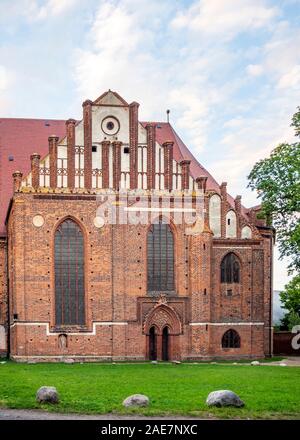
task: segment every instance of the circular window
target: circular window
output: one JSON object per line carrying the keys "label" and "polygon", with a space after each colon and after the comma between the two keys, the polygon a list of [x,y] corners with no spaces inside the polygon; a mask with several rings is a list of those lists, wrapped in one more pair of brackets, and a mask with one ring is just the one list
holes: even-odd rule
{"label": "circular window", "polygon": [[103,132],[108,135],[114,135],[118,133],[120,126],[119,122],[116,118],[112,116],[107,116],[109,117],[104,118],[101,125],[102,127]]}
{"label": "circular window", "polygon": [[113,130],[114,128],[114,123],[112,121],[108,121],[110,122],[107,122],[106,126],[108,130]]}

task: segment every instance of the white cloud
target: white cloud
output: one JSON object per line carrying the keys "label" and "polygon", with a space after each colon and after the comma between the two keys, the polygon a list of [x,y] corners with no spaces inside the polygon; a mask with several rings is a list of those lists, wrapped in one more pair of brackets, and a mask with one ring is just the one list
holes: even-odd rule
{"label": "white cloud", "polygon": [[10,83],[10,80],[9,75],[7,70],[4,66],[0,65],[0,91],[3,91],[7,89]]}
{"label": "white cloud", "polygon": [[28,20],[32,22],[45,20],[48,18],[61,16],[74,7],[78,0],[47,0],[40,4],[40,2],[36,0],[22,0],[18,2],[14,2],[14,15],[20,15],[25,16]]}
{"label": "white cloud", "polygon": [[287,88],[300,89],[300,65],[298,64],[293,67],[290,71],[283,75],[281,77],[278,82],[278,88],[281,89]]}
{"label": "white cloud", "polygon": [[182,11],[178,12],[177,16],[173,19],[172,24],[175,28],[187,28],[193,31],[200,32],[214,37],[218,35],[224,40],[231,39],[239,33],[268,26],[279,11],[276,7],[268,7],[265,1],[261,0],[228,0],[224,1],[216,0],[198,0],[186,11]]}
{"label": "white cloud", "polygon": [[43,20],[49,17],[56,17],[63,14],[75,5],[78,0],[49,0],[42,6],[40,6],[36,3],[33,4],[32,7],[35,13],[31,16],[32,20]]}
{"label": "white cloud", "polygon": [[246,71],[250,76],[254,76],[254,77],[262,75],[264,70],[262,65],[257,64],[251,64],[247,66]]}
{"label": "white cloud", "polygon": [[[78,87],[78,91],[82,99],[90,98],[94,99],[105,90],[110,89],[118,91],[128,101],[138,101],[142,104],[140,108],[141,118],[147,118],[158,117],[157,112],[159,108],[160,114],[165,111],[167,107],[168,82],[170,75],[168,68],[164,71],[163,60],[153,54],[151,49],[155,36],[155,26],[152,21],[161,9],[158,1],[148,5],[147,1],[141,0],[139,9],[135,7],[135,0],[122,2],[112,1],[101,3],[98,9],[90,31],[88,49],[76,49],[74,56],[74,77]],[[149,18],[147,8],[151,9]],[[140,8],[142,2],[144,7]]]}
{"label": "white cloud", "polygon": [[8,111],[11,104],[10,99],[9,93],[13,84],[14,78],[13,72],[2,65],[0,65],[0,115],[4,117],[5,117]]}

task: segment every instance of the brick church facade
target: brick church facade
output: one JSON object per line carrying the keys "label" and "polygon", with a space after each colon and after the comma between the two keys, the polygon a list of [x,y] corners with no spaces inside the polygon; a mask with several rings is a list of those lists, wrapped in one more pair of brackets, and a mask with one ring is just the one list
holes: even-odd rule
{"label": "brick church facade", "polygon": [[0,353],[20,362],[33,360],[58,361],[69,358],[79,361],[134,360],[205,360],[219,358],[257,358],[272,355],[272,254],[274,231],[258,218],[259,207],[247,209],[242,205],[240,195],[233,199],[227,192],[226,183],[219,184],[193,156],[169,123],[140,122],[138,118],[139,103],[129,104],[115,92],[108,91],[93,102],[88,100],[83,103],[83,119],[62,121],[0,119],[1,226],[0,237]]}

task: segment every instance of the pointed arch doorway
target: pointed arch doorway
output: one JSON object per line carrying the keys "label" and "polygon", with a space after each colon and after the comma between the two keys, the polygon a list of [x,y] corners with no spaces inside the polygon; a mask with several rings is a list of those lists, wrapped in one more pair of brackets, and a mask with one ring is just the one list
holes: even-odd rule
{"label": "pointed arch doorway", "polygon": [[176,311],[167,305],[157,305],[149,313],[144,323],[144,332],[146,335],[146,358],[150,360],[160,360],[167,361],[176,359],[180,359],[179,335],[181,334],[181,323]]}

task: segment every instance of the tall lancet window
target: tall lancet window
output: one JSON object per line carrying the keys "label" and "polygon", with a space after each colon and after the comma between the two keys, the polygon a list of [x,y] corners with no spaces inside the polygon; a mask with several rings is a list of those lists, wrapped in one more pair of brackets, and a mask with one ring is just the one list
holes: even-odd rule
{"label": "tall lancet window", "polygon": [[237,257],[234,253],[230,252],[223,259],[221,263],[221,283],[239,283],[240,281],[240,265],[239,261]]}
{"label": "tall lancet window", "polygon": [[77,223],[70,219],[66,219],[58,227],[55,234],[55,299],[56,325],[81,325],[85,324],[84,283],[84,244],[83,233]]}
{"label": "tall lancet window", "polygon": [[173,233],[168,223],[163,223],[160,219],[160,222],[152,225],[148,232],[147,240],[148,260],[148,292],[170,291],[174,291],[174,240]]}

